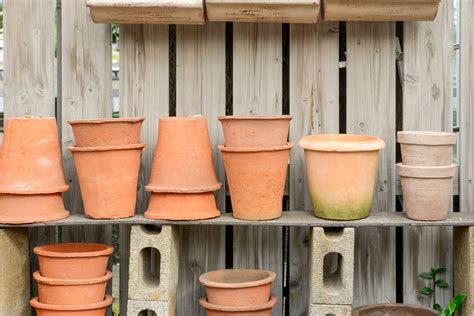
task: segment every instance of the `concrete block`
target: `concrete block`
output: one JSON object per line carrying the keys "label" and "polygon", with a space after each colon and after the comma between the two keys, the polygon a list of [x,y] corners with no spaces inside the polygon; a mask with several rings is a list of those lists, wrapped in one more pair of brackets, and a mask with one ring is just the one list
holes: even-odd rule
{"label": "concrete block", "polygon": [[354,228],[327,228],[315,227],[311,229],[310,250],[310,304],[335,305],[352,305],[353,299],[354,256]]}
{"label": "concrete block", "polygon": [[352,307],[349,305],[326,305],[314,304],[310,304],[309,308],[309,312],[308,315],[311,316],[351,316],[352,311]]}
{"label": "concrete block", "polygon": [[165,301],[147,301],[129,300],[127,308],[127,316],[147,316],[152,315],[146,312],[150,311],[154,312],[158,316],[175,316],[175,303],[171,305]]}
{"label": "concrete block", "polygon": [[453,251],[454,283],[454,293],[459,294],[466,294],[467,298],[463,303],[460,311],[455,315],[460,315],[467,316],[474,315],[474,227],[454,227],[453,233],[454,233]]}

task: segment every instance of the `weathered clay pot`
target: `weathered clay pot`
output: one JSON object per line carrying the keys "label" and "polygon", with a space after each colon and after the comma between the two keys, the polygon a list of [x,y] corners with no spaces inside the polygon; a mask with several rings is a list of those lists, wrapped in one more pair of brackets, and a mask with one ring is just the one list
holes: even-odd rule
{"label": "weathered clay pot", "polygon": [[268,147],[244,148],[236,148],[219,145],[219,148],[222,153],[231,196],[233,216],[240,219],[249,220],[267,220],[281,217],[282,205],[289,155],[292,145],[287,144],[282,146]]}
{"label": "weathered clay pot", "polygon": [[227,269],[223,270],[217,270],[205,273],[200,276],[199,280],[205,288],[208,302],[215,305],[230,307],[255,306],[268,303],[271,296],[271,290],[272,284],[276,276],[274,272],[270,271],[249,269]]}
{"label": "weathered clay pot", "polygon": [[35,271],[33,276],[38,286],[38,298],[41,303],[57,305],[69,305],[88,304],[102,302],[105,298],[107,283],[112,278],[112,274],[109,270],[106,275],[97,278],[89,279],[54,279],[41,276],[39,271]]}
{"label": "weathered clay pot", "polygon": [[132,217],[135,212],[137,186],[140,164],[141,152],[145,145],[143,144],[134,144],[132,145],[102,147],[71,147],[68,149],[72,152],[77,172],[86,216],[91,218],[100,219]]}
{"label": "weathered clay pot", "polygon": [[409,218],[417,220],[425,220],[430,221],[446,219],[449,211],[449,204],[452,194],[452,185],[453,179],[456,169],[456,165],[433,167],[428,167],[406,166],[400,163],[396,167],[401,180],[403,199],[404,210]]}
{"label": "weathered clay pot", "polygon": [[89,304],[79,305],[57,305],[40,303],[37,296],[30,301],[31,306],[35,308],[37,316],[104,316],[108,307],[111,305],[113,300],[111,296],[107,295],[105,299],[102,302]]}
{"label": "weathered clay pot", "polygon": [[59,244],[47,244],[35,247],[34,252],[38,257],[40,272],[41,276],[56,279],[90,279],[102,277],[106,274],[109,257],[113,252],[113,247],[105,244],[87,243],[63,243]]}
{"label": "weathered clay pot", "polygon": [[274,116],[221,116],[219,119],[222,125],[224,136],[225,146],[230,147],[242,147],[246,148],[253,147],[262,147],[281,146],[286,144],[288,139],[289,124],[293,117],[289,115],[276,115]]}
{"label": "weathered clay pot", "polygon": [[204,308],[206,312],[206,316],[227,316],[231,315],[236,316],[272,316],[272,309],[277,302],[277,298],[273,295],[270,300],[265,304],[249,306],[229,307],[208,303],[205,297],[200,298],[200,305]]}
{"label": "weathered clay pot", "polygon": [[206,118],[201,116],[195,116],[191,117],[174,117],[160,118],[159,125],[158,139],[150,177],[150,181],[145,190],[155,192],[193,193],[214,191],[220,188],[222,184],[217,181],[214,166],[211,144],[209,136]]}
{"label": "weathered clay pot", "polygon": [[112,118],[108,119],[86,120],[72,120],[67,122],[72,126],[74,136],[76,147],[89,147],[112,146],[136,144],[140,144],[140,131],[144,118],[140,117],[135,118],[124,118],[116,119]]}
{"label": "weathered clay pot", "polygon": [[327,219],[340,220],[352,220],[364,218],[369,216],[371,208],[377,170],[379,150],[385,147],[385,143],[379,137],[363,135],[331,134],[326,135],[312,135],[304,137],[300,140],[299,146],[305,149],[305,159],[307,171],[309,188],[315,216]]}
{"label": "weathered clay pot", "polygon": [[220,213],[216,206],[215,196],[213,192],[197,193],[158,193],[152,192],[148,208],[144,215],[145,217],[153,219],[172,220],[196,220],[213,218],[220,216]]}
{"label": "weathered clay pot", "polygon": [[410,131],[397,132],[398,137],[398,141],[401,145],[402,161],[404,165],[411,166],[447,166],[451,164],[453,159],[453,146],[456,142],[456,133],[440,132]]}
{"label": "weathered clay pot", "polygon": [[352,311],[352,316],[435,316],[440,314],[436,311],[422,306],[417,305],[395,304],[376,304],[374,305],[369,305],[360,307]]}

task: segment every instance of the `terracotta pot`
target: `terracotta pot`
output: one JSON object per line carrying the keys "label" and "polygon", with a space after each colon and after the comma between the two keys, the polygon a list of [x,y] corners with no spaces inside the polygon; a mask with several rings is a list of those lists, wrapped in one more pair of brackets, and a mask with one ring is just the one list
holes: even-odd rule
{"label": "terracotta pot", "polygon": [[352,311],[352,316],[379,316],[383,315],[398,316],[439,316],[438,312],[432,309],[417,305],[395,304],[377,304],[373,305],[369,305],[360,307]]}
{"label": "terracotta pot", "polygon": [[218,270],[205,273],[200,276],[199,280],[205,288],[208,302],[215,305],[231,307],[252,306],[256,306],[268,303],[271,296],[271,288],[276,276],[274,272],[270,271],[249,269],[228,269],[224,270]]}
{"label": "terracotta pot", "polygon": [[102,277],[106,274],[109,257],[114,251],[113,247],[105,244],[87,243],[62,243],[60,244],[47,244],[35,247],[34,252],[38,257],[39,266],[41,275],[45,277],[57,279],[90,279]]}
{"label": "terracotta pot", "polygon": [[148,208],[144,215],[146,218],[166,220],[197,220],[213,218],[220,216],[220,213],[216,206],[215,196],[213,192],[199,193],[156,193],[152,192]]}
{"label": "terracotta pot", "polygon": [[68,149],[72,152],[77,172],[86,216],[90,218],[100,219],[132,217],[135,213],[137,187],[140,165],[141,151],[146,145],[142,144],[102,147],[71,147]]}
{"label": "terracotta pot", "polygon": [[69,305],[88,304],[102,302],[105,298],[107,283],[112,278],[112,274],[109,270],[106,275],[97,278],[89,279],[54,279],[41,276],[39,271],[35,271],[33,276],[38,285],[38,298],[41,303],[60,305]]}
{"label": "terracotta pot", "polygon": [[31,306],[35,308],[37,316],[104,316],[108,307],[111,305],[113,300],[111,296],[107,295],[105,299],[102,302],[89,304],[79,305],[57,305],[40,303],[37,296],[30,301]]}
{"label": "terracotta pot", "polygon": [[5,131],[2,148],[0,155],[0,193],[17,194],[42,194],[62,192],[68,190],[69,186],[65,183],[56,122],[55,118],[8,118],[5,122]]}
{"label": "terracotta pot", "polygon": [[288,144],[283,146],[247,148],[235,148],[219,145],[223,158],[231,196],[231,200],[234,217],[246,220],[267,220],[281,217],[282,205],[289,155],[292,145]]}
{"label": "terracotta pot", "polygon": [[453,160],[453,146],[456,142],[456,133],[438,132],[412,131],[397,132],[398,137],[398,141],[401,145],[401,151],[403,164],[409,166],[447,166],[451,164]]}
{"label": "terracotta pot", "polygon": [[225,146],[230,147],[262,147],[281,146],[287,144],[288,138],[289,124],[293,117],[289,115],[276,115],[274,116],[223,116],[219,117],[224,133]]}
{"label": "terracotta pot", "polygon": [[363,135],[329,134],[327,135],[312,135],[304,137],[299,141],[299,146],[304,148],[309,188],[315,216],[327,219],[340,220],[352,220],[364,218],[370,214],[377,170],[379,150],[385,147],[385,143],[379,137]]}
{"label": "terracotta pot", "polygon": [[150,177],[150,181],[145,190],[155,192],[178,193],[194,193],[215,191],[222,186],[217,180],[214,167],[211,144],[209,136],[206,118],[201,116],[195,116],[193,117],[176,117],[160,118],[159,125],[158,139]]}
{"label": "terracotta pot", "polygon": [[456,165],[443,166],[437,167],[428,167],[406,166],[400,163],[396,167],[401,180],[403,199],[404,210],[409,218],[417,220],[425,220],[429,221],[442,220],[446,219],[448,214],[450,201],[452,194],[452,187],[453,179],[456,169]]}
{"label": "terracotta pot", "polygon": [[141,143],[140,140],[140,134],[141,128],[144,118],[140,117],[135,118],[124,118],[116,119],[112,118],[108,119],[86,120],[72,120],[67,122],[72,126],[74,136],[76,147],[88,147],[111,146],[128,145]]}
{"label": "terracotta pot", "polygon": [[50,194],[0,194],[0,223],[9,224],[23,224],[27,223],[51,221],[65,218],[69,216],[69,212],[65,210],[61,193],[54,193]]}
{"label": "terracotta pot", "polygon": [[270,300],[265,304],[250,306],[229,307],[208,303],[205,297],[200,299],[200,305],[204,308],[206,312],[206,316],[230,316],[228,315],[237,316],[272,316],[272,309],[277,302],[277,298],[273,295]]}

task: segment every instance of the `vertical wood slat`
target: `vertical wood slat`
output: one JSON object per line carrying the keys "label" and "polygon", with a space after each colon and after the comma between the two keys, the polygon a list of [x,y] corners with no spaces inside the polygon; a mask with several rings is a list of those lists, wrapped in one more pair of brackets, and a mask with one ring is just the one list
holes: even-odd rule
{"label": "vertical wood slat", "polygon": [[[339,133],[339,39],[338,22],[322,22],[316,25],[290,25],[290,114],[294,116],[290,128],[289,140],[295,146],[291,152],[289,178],[289,194],[290,210],[311,210],[312,206],[308,190],[303,150],[297,147],[298,142],[301,137],[311,134],[324,133]],[[306,315],[308,306],[308,256],[309,228],[303,228],[291,227],[289,243],[289,287],[290,291],[289,308],[291,315]]]}
{"label": "vertical wood slat", "polygon": [[[442,1],[437,17],[434,22],[406,22],[404,26],[404,67],[403,130],[414,130],[452,131],[453,118],[452,105],[452,87],[453,47],[454,43],[453,32],[453,1]],[[404,269],[404,303],[431,305],[431,301],[417,294],[419,289],[426,284],[418,275],[432,267],[447,267],[448,273],[444,277],[452,286],[452,228],[405,228],[403,237],[404,243],[403,265]],[[437,301],[444,307],[452,296],[451,290],[437,291]]]}
{"label": "vertical wood slat", "polygon": [[[282,24],[266,24],[234,23],[233,28],[233,115],[259,115],[282,114]],[[277,276],[272,289],[273,293],[278,297],[278,302],[273,311],[273,315],[282,315],[283,246],[282,233],[282,228],[274,228],[234,227],[233,268],[251,268],[266,269],[276,272]]]}
{"label": "vertical wood slat", "polygon": [[[221,128],[217,118],[220,115],[225,115],[225,23],[214,23],[203,26],[177,26],[176,36],[176,115],[181,116],[202,114],[207,117],[210,136],[214,153],[214,160],[219,181],[224,184],[225,180],[224,169],[221,156],[216,145],[223,142]],[[198,280],[200,275],[208,271],[225,268],[225,227],[180,227],[180,234],[181,241],[180,250],[179,284],[177,298],[177,315],[204,315],[204,311],[199,305],[199,298],[204,295],[204,290]],[[216,192],[217,206],[221,212],[225,212],[225,188]]]}
{"label": "vertical wood slat", "polygon": [[[389,22],[377,23],[373,22],[348,22],[347,27],[347,129],[348,133],[377,135],[386,142],[386,148],[381,151],[375,190],[372,208],[372,212],[395,210],[395,88],[395,22]],[[395,302],[396,297],[395,254],[395,228],[363,228],[356,230],[356,238],[354,294],[354,306],[385,302]]]}

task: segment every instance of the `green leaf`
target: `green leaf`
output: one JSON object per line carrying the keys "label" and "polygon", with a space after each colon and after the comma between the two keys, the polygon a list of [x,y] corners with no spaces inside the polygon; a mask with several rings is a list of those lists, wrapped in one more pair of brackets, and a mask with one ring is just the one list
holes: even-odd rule
{"label": "green leaf", "polygon": [[425,287],[421,289],[420,288],[419,293],[429,296],[432,295],[433,291],[431,288]]}
{"label": "green leaf", "polygon": [[449,301],[448,308],[452,315],[455,312],[456,308],[456,303],[453,301],[451,301],[450,303]]}
{"label": "green leaf", "polygon": [[433,307],[436,311],[441,312],[442,312],[442,308],[440,304],[436,303],[436,305],[435,303]]}
{"label": "green leaf", "polygon": [[449,288],[449,284],[443,279],[439,279],[435,281],[435,285],[441,288]]}
{"label": "green leaf", "polygon": [[445,308],[442,313],[443,316],[451,316],[452,315],[449,310],[448,308]]}
{"label": "green leaf", "polygon": [[465,300],[467,296],[464,294],[458,294],[458,296],[457,294],[453,300],[455,302],[456,306],[456,311],[459,310],[461,306],[463,301]]}
{"label": "green leaf", "polygon": [[422,278],[427,279],[431,279],[433,278],[433,274],[430,272],[422,272],[424,273],[420,273],[419,276]]}
{"label": "green leaf", "polygon": [[432,269],[433,276],[434,275],[442,273],[445,273],[447,271],[446,268],[434,268],[436,269]]}

